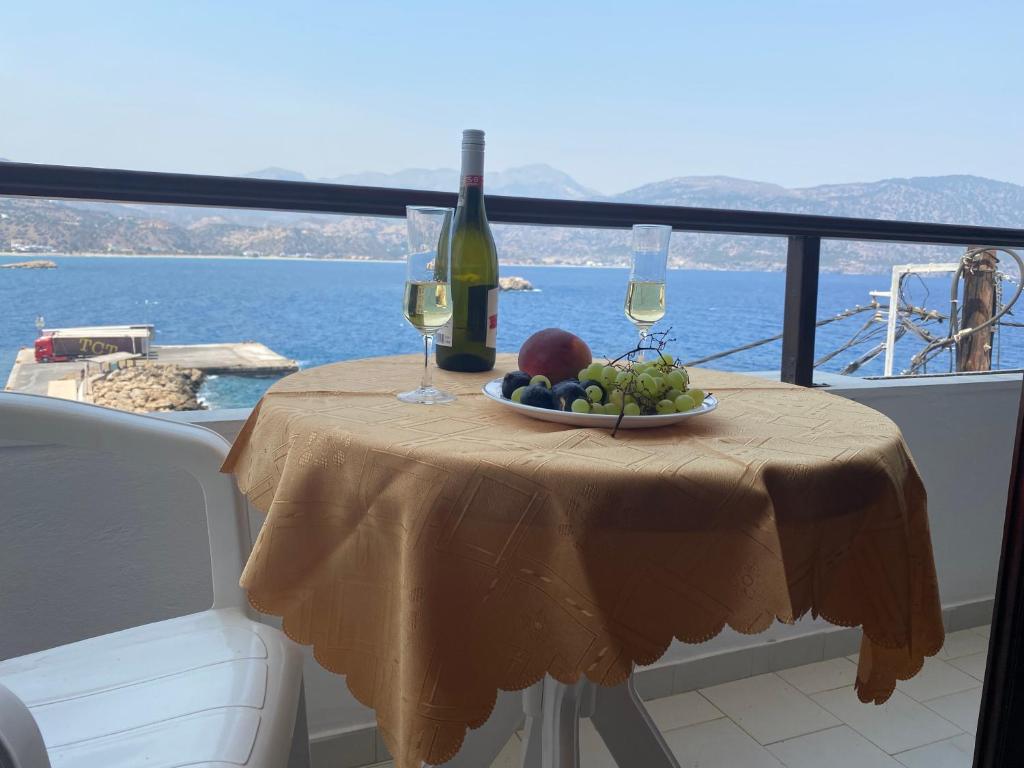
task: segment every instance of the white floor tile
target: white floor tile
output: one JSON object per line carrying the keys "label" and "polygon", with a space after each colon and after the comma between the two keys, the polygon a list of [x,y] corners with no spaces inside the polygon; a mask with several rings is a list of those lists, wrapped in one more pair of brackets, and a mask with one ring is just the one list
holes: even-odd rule
{"label": "white floor tile", "polygon": [[658,728],[663,732],[716,719],[724,716],[722,712],[717,709],[705,698],[697,692],[689,692],[644,702],[647,709]]}
{"label": "white floor tile", "polygon": [[851,729],[845,725],[770,745],[768,749],[788,768],[835,768],[901,768],[899,763]]}
{"label": "white floor tile", "polygon": [[802,693],[774,673],[769,673],[708,688],[701,691],[704,696],[761,744],[766,744],[822,730],[840,724],[835,718]]}
{"label": "white floor tile", "polygon": [[[976,629],[969,629],[947,634],[942,648],[937,655],[938,658],[947,660],[962,657],[981,652],[986,652],[988,647],[988,640],[987,635],[981,635]],[[979,628],[987,631],[987,627]]]}
{"label": "white floor tile", "polygon": [[856,679],[857,665],[846,658],[838,658],[778,671],[778,675],[801,692],[805,694],[812,694],[847,686],[853,685]]}
{"label": "white floor tile", "polygon": [[[580,723],[580,762],[581,768],[618,768],[614,760],[590,720],[584,718]],[[516,768],[520,765],[516,763]]]}
{"label": "white floor tile", "polygon": [[849,687],[812,695],[815,701],[887,753],[892,754],[958,735],[960,729],[899,691],[895,691],[887,702],[881,705],[865,704],[860,702],[854,689]]}
{"label": "white floor tile", "polygon": [[521,741],[517,736],[513,736],[505,746],[492,764],[492,768],[519,768],[520,764],[521,746]]}
{"label": "white floor tile", "polygon": [[973,689],[940,697],[930,701],[925,702],[925,705],[966,732],[975,735],[980,709],[982,686]]}
{"label": "white floor tile", "polygon": [[682,768],[781,768],[781,764],[766,748],[759,745],[746,733],[728,718],[722,718],[708,722],[675,730],[665,734],[665,738]]}
{"label": "white floor tile", "polygon": [[990,635],[990,625],[984,625],[982,626],[973,628],[972,631],[988,639]]}
{"label": "white floor tile", "polygon": [[957,737],[911,750],[895,755],[896,759],[909,768],[972,768],[975,742],[974,737],[964,734]]}
{"label": "white floor tile", "polygon": [[951,659],[949,663],[970,675],[980,681],[984,680],[985,669],[987,664],[987,650],[982,652],[955,659]]}
{"label": "white floor tile", "polygon": [[977,686],[977,679],[942,660],[937,658],[926,658],[921,671],[911,679],[897,682],[897,689],[905,693],[916,701],[921,702],[954,693],[971,689]]}

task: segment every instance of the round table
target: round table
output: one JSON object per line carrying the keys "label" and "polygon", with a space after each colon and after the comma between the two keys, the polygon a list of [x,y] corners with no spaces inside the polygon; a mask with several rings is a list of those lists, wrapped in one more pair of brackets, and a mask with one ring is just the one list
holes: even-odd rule
{"label": "round table", "polygon": [[810,614],[840,625],[864,627],[856,688],[862,701],[881,702],[943,644],[943,630],[922,483],[897,426],[878,412],[839,396],[744,375],[693,368],[692,383],[718,396],[717,411],[667,428],[621,431],[574,428],[527,418],[484,398],[481,386],[515,367],[514,355],[500,355],[495,371],[483,374],[436,373],[437,384],[459,396],[455,403],[429,406],[401,403],[394,395],[416,383],[422,358],[411,356],[349,361],[298,372],[275,383],[252,412],[224,465],[254,506],[267,515],[241,580],[256,610],[283,617],[284,631],[297,642],[312,645],[319,664],[344,676],[355,698],[376,710],[381,736],[400,767],[442,763],[456,755],[467,731],[486,722],[499,692],[525,689],[547,676],[568,688],[584,678],[602,687],[625,682],[635,665],[655,662],[673,639],[699,644],[727,627],[748,634]]}

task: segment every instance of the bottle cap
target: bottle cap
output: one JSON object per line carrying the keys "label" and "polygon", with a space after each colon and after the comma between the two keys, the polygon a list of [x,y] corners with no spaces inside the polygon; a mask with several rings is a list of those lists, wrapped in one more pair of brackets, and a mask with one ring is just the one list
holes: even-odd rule
{"label": "bottle cap", "polygon": [[465,129],[463,132],[463,136],[462,143],[464,148],[483,148],[485,143],[484,139],[485,133],[483,130],[475,129]]}

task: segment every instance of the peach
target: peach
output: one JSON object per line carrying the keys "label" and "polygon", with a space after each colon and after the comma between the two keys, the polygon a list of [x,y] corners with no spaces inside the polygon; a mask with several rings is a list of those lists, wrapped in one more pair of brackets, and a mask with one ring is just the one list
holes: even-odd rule
{"label": "peach", "polygon": [[519,369],[533,376],[545,375],[553,385],[564,380],[576,377],[580,371],[592,363],[592,354],[590,348],[580,337],[559,328],[548,328],[535,333],[526,340],[520,349],[518,357]]}

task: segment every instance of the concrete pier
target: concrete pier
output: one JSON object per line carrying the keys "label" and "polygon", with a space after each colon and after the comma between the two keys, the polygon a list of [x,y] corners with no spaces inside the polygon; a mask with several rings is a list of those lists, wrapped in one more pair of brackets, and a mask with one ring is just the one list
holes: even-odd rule
{"label": "concrete pier", "polygon": [[33,348],[21,348],[5,385],[7,390],[46,395],[52,391],[67,386],[56,382],[80,381],[87,375],[96,373],[102,366],[132,364],[155,365],[175,365],[185,368],[195,368],[209,374],[223,374],[257,376],[281,375],[299,370],[296,361],[283,357],[259,342],[239,342],[189,345],[154,345],[148,358],[121,353],[65,362],[36,363]]}

